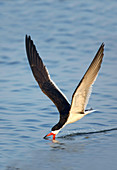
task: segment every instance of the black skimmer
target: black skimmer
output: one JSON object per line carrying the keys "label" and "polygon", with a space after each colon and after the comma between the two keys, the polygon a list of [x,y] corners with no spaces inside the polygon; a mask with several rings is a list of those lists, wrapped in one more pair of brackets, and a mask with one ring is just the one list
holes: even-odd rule
{"label": "black skimmer", "polygon": [[60,118],[58,123],[51,129],[51,133],[47,134],[44,138],[48,138],[47,137],[52,135],[53,136],[53,140],[55,140],[55,137],[62,128],[66,125],[75,122],[79,120],[89,113],[93,112],[95,110],[89,109],[91,110],[85,110],[87,104],[91,93],[92,86],[98,74],[102,61],[104,54],[104,43],[102,43],[98,51],[89,67],[78,85],[75,90],[72,96],[72,100],[71,105],[70,105],[65,96],[55,84],[51,79],[47,69],[43,63],[42,59],[37,51],[35,46],[32,40],[31,41],[31,37],[26,35],[25,39],[27,56],[29,61],[30,66],[32,70],[33,74],[41,89],[52,101],[56,106],[60,114]]}

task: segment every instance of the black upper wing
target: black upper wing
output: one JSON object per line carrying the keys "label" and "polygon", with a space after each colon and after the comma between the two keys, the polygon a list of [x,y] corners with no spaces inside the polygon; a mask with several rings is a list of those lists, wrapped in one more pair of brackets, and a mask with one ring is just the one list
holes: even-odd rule
{"label": "black upper wing", "polygon": [[32,39],[31,41],[31,37],[26,35],[25,39],[26,47],[27,56],[29,61],[30,66],[32,70],[33,74],[41,89],[53,102],[54,103],[61,114],[62,115],[66,114],[66,112],[68,112],[70,108],[70,104],[68,102],[66,98],[54,83],[50,78],[50,76],[45,66],[36,49],[35,44],[34,46]]}

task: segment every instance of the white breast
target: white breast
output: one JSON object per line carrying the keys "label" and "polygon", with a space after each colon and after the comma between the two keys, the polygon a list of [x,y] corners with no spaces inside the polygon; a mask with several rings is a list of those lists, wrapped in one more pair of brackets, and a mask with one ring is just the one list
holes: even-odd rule
{"label": "white breast", "polygon": [[67,121],[65,125],[76,122],[77,121],[84,117],[84,116],[88,114],[96,111],[97,110],[90,109],[86,111],[85,110],[84,114],[80,113],[79,112],[75,113],[70,112],[70,114]]}
{"label": "white breast", "polygon": [[77,113],[73,114],[70,113],[70,114],[66,123],[67,124],[73,123],[79,120],[85,116],[85,114],[81,114]]}

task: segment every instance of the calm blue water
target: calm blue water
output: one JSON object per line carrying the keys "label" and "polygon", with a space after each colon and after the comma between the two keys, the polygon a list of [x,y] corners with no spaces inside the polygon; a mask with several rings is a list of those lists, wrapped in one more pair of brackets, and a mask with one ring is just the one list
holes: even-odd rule
{"label": "calm blue water", "polygon": [[[107,0],[100,1],[92,0],[87,1],[81,0],[77,1],[63,0],[40,0],[30,1],[26,0],[14,1],[0,1],[0,89],[0,170],[37,170],[41,169],[85,170],[99,170],[103,169],[110,170],[116,170],[117,164],[117,4],[116,0],[111,1]],[[52,141],[44,140],[43,136],[47,134],[51,128],[58,120],[58,113],[56,108],[50,100],[42,93],[33,77],[26,57],[24,41],[25,34],[30,34],[36,45],[38,50],[46,65],[52,78],[71,102],[71,96],[102,42],[105,43],[104,59],[100,73],[95,83],[89,103],[87,107],[92,107],[98,111],[88,115],[78,122],[67,126],[57,136],[58,143],[52,143]]]}

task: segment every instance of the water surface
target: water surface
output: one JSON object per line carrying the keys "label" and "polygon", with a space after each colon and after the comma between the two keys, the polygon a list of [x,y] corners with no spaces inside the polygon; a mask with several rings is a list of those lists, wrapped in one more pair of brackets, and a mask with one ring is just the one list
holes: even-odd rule
{"label": "water surface", "polygon": [[[86,170],[97,170],[101,169],[112,170],[116,170],[117,154],[117,65],[117,3],[115,0],[109,1],[95,1],[91,0],[87,1],[75,0],[74,1],[56,0],[35,1],[21,0],[16,2],[8,0],[0,2],[0,19],[1,21],[0,28],[0,97],[0,163],[1,169],[8,170],[34,170],[41,169]],[[97,51],[103,41],[105,45],[104,60],[98,77],[95,83],[89,103],[87,107],[92,107],[98,111],[88,115],[78,122],[67,126],[59,133],[56,139],[58,142],[54,143],[50,140],[44,140],[43,138],[50,130],[53,125],[57,122],[59,117],[57,109],[49,99],[42,93],[32,75],[26,56],[24,40],[26,34],[31,35],[44,62],[47,67],[52,78],[67,97],[70,103],[73,92]]]}

